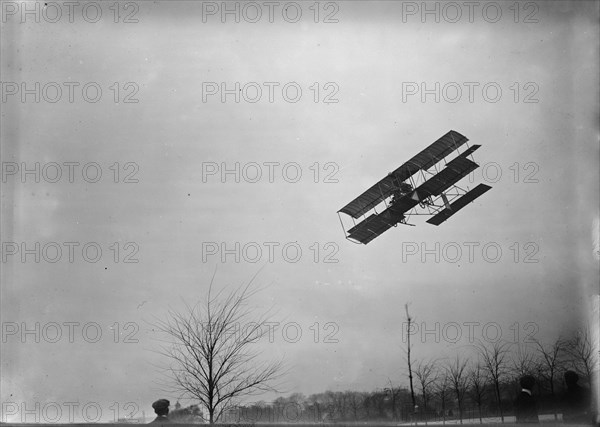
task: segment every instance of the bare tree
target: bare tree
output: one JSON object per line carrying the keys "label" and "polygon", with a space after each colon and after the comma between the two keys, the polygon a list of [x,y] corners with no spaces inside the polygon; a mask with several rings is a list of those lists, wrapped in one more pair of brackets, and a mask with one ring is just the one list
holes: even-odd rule
{"label": "bare tree", "polygon": [[454,361],[446,366],[447,375],[452,389],[456,397],[458,406],[460,423],[463,424],[463,405],[464,399],[468,386],[467,364],[467,360],[460,360],[460,357],[457,355]]}
{"label": "bare tree", "polygon": [[479,360],[471,369],[468,375],[469,379],[470,387],[470,395],[472,399],[477,405],[480,424],[482,424],[482,408],[483,400],[485,395],[486,379],[484,370]]}
{"label": "bare tree", "polygon": [[527,347],[522,345],[519,343],[517,346],[516,352],[511,360],[511,370],[515,377],[518,379],[523,376],[528,375],[534,375],[536,368],[536,363],[534,355]]}
{"label": "bare tree", "polygon": [[554,410],[554,414],[555,420],[558,419],[556,407],[556,400],[554,384],[556,374],[560,365],[560,357],[564,349],[565,343],[560,337],[549,347],[544,347],[542,343],[535,341],[539,355],[539,373],[541,377],[548,381],[552,401]]}
{"label": "bare tree", "polygon": [[510,347],[510,343],[499,341],[487,345],[480,341],[477,342],[476,347],[482,362],[482,364],[493,386],[497,402],[502,423],[504,423],[504,416],[502,408],[500,389],[500,384],[502,380],[507,373],[507,358]]}
{"label": "bare tree", "polygon": [[334,415],[337,414],[336,420],[337,419],[343,420],[345,416],[346,399],[343,392],[331,392],[327,391],[330,397],[334,412]]}
{"label": "bare tree", "polygon": [[191,396],[199,400],[209,413],[209,421],[212,425],[232,403],[234,399],[264,391],[274,391],[273,382],[281,375],[282,361],[264,362],[259,361],[260,352],[251,346],[268,332],[269,312],[255,315],[249,305],[250,298],[258,291],[252,287],[253,280],[226,295],[222,295],[223,291],[213,294],[213,276],[206,299],[193,306],[186,304],[185,310],[178,312],[169,309],[167,320],[158,320],[154,326],[168,337],[160,352],[170,360],[170,365],[167,371],[171,380],[168,384],[173,391]]}
{"label": "bare tree", "polygon": [[415,375],[418,381],[421,388],[421,392],[423,400],[423,412],[425,416],[425,420],[427,423],[427,407],[432,391],[432,387],[435,382],[437,377],[437,373],[435,369],[435,362],[426,362],[420,361],[415,371]]}
{"label": "bare tree", "polygon": [[576,337],[566,342],[564,349],[569,357],[569,361],[574,370],[578,371],[585,374],[587,381],[591,383],[593,371],[597,362],[593,344],[589,332],[589,328],[585,327],[577,333]]}
{"label": "bare tree", "polygon": [[310,395],[307,400],[309,408],[311,408],[314,413],[314,418],[313,422],[319,423],[324,421],[327,418],[333,418],[333,409],[329,396],[325,393],[319,393]]}
{"label": "bare tree", "polygon": [[352,415],[354,421],[358,421],[358,417],[359,411],[362,406],[362,404],[364,397],[362,393],[355,391],[346,391],[348,406],[351,411]]}
{"label": "bare tree", "polygon": [[450,383],[447,372],[445,370],[437,375],[437,380],[435,383],[435,392],[440,402],[443,419],[443,424],[447,423],[446,422],[446,404],[450,396],[449,396],[451,392]]}
{"label": "bare tree", "polygon": [[394,388],[392,382],[390,378],[388,378],[389,388],[384,389],[385,393],[391,397],[391,401],[392,409],[393,420],[396,421],[398,420],[397,401],[397,397],[400,395],[402,390],[399,388]]}

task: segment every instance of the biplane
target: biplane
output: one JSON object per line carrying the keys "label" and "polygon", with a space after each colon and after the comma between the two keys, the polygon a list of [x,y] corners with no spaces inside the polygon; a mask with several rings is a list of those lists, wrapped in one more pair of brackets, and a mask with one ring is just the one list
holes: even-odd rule
{"label": "biplane", "polygon": [[[467,145],[468,138],[455,131],[451,130],[443,136],[371,187],[337,212],[348,240],[365,245],[389,229],[399,224],[410,225],[409,218],[414,215],[424,215],[433,216],[425,222],[438,226],[460,210],[493,187],[481,183],[471,190],[463,189],[456,184],[479,166],[473,159],[472,154],[482,145]],[[340,212],[352,217],[354,225],[346,231]],[[447,157],[455,152],[456,156],[448,161]]]}

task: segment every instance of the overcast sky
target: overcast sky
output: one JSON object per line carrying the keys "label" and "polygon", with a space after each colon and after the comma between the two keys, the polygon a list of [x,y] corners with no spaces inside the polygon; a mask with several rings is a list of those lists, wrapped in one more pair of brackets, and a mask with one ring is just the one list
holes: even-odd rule
{"label": "overcast sky", "polygon": [[[293,4],[278,1],[271,12],[261,1],[250,7],[228,2],[241,11],[238,24],[233,14],[221,15],[221,2],[166,1],[121,3],[118,19],[105,3],[96,23],[94,7],[76,6],[70,23],[66,4],[38,4],[40,17],[22,14],[23,3],[2,2],[2,350],[2,402],[61,404],[72,402],[99,402],[103,420],[114,418],[114,401],[124,416],[127,401],[152,416],[151,402],[161,397],[177,400],[155,386],[158,342],[148,322],[205,295],[215,268],[217,286],[232,289],[261,270],[256,283],[268,287],[253,300],[258,311],[273,307],[281,326],[295,322],[303,334],[294,342],[294,328],[278,329],[264,356],[284,357],[290,368],[285,391],[307,394],[327,390],[372,390],[387,383],[406,384],[402,330],[407,302],[418,326],[434,332],[415,335],[413,355],[416,360],[470,353],[467,335],[491,341],[499,330],[502,339],[522,344],[527,334],[546,342],[571,334],[588,320],[592,297],[598,294],[598,5],[591,2],[478,3],[473,10],[428,3],[440,12],[422,15],[421,2],[360,2],[300,3],[301,17]],[[415,227],[397,226],[365,246],[347,241],[336,212],[356,196],[452,128],[482,146],[474,155],[481,168],[461,183],[471,188],[483,181],[494,188],[438,228],[425,223],[426,217],[410,218]],[[34,333],[21,337],[22,328],[34,329],[40,324],[39,344]],[[32,171],[39,162],[39,183],[34,173],[22,175],[23,165]],[[95,329],[96,322],[103,335],[93,344]],[[223,167],[233,171],[238,163],[240,172],[221,175]],[[22,421],[22,412],[1,420]],[[69,322],[73,322],[73,342],[69,342]],[[63,334],[53,343],[58,323]],[[103,253],[92,263],[98,246]]]}

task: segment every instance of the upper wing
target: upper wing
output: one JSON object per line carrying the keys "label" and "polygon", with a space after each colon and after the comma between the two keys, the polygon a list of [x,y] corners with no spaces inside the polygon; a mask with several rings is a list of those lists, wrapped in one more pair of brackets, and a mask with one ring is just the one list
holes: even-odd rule
{"label": "upper wing", "polygon": [[453,130],[451,130],[411,159],[395,171],[392,173],[395,174],[401,171],[406,166],[410,164],[418,170],[422,169],[426,170],[433,166],[468,141],[468,138]]}
{"label": "upper wing", "polygon": [[387,176],[381,180],[345,206],[339,211],[347,214],[355,218],[359,217],[376,206],[392,194],[393,191],[398,187],[399,183],[404,181],[421,169],[425,170],[430,168],[452,152],[468,141],[466,137],[455,131],[451,130]]}

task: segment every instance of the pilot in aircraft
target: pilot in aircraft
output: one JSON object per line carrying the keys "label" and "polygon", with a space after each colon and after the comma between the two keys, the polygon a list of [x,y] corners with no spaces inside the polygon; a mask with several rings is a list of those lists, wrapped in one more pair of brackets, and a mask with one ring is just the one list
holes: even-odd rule
{"label": "pilot in aircraft", "polygon": [[392,205],[398,200],[413,190],[413,187],[408,183],[403,182],[401,183],[400,183],[399,187],[395,189],[392,195],[392,198],[390,202],[390,205]]}

